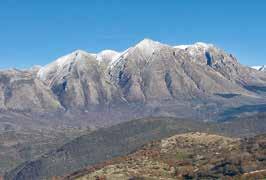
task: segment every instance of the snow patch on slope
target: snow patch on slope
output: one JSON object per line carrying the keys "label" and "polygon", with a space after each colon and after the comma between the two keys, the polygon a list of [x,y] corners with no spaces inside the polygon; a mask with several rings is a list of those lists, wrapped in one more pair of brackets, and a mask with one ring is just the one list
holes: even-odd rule
{"label": "snow patch on slope", "polygon": [[150,39],[145,39],[143,40],[136,45],[135,48],[137,48],[145,55],[151,55],[157,50],[164,46],[169,46],[164,44],[163,44],[157,41],[154,41]]}
{"label": "snow patch on slope", "polygon": [[111,69],[122,60],[126,58],[129,53],[130,50],[132,50],[132,48],[130,48],[126,50],[113,58],[109,63],[108,68]]}
{"label": "snow patch on slope", "polygon": [[85,51],[81,50],[77,50],[65,56],[59,58],[55,61],[41,68],[38,72],[38,77],[42,80],[46,80],[50,74],[55,74],[59,73],[64,69],[68,68],[70,66],[76,61],[81,60],[79,59],[84,59],[89,56],[95,58],[99,63],[103,62],[107,64],[108,68],[112,68],[117,64],[123,60],[125,60],[130,52],[137,50],[141,53],[141,56],[146,57],[147,61],[151,59],[155,52],[159,50],[164,47],[168,47],[173,48],[185,50],[191,55],[195,56],[198,54],[208,50],[208,49],[214,45],[200,42],[190,45],[169,46],[170,45],[160,43],[160,42],[145,38],[145,39],[140,42],[134,46],[129,48],[123,52],[117,52],[113,50],[104,50],[96,54],[89,53]]}
{"label": "snow patch on slope", "polygon": [[209,48],[214,47],[212,44],[209,44],[201,42],[197,42],[197,43],[190,45],[181,45],[175,46],[172,48],[184,50],[188,52],[191,56],[195,56],[202,53],[203,52],[209,51],[208,50]]}
{"label": "snow patch on slope", "polygon": [[44,81],[48,79],[50,75],[59,75],[59,74],[67,69],[69,69],[75,62],[76,61],[87,59],[89,57],[91,57],[98,61],[99,63],[104,62],[110,64],[116,60],[120,57],[121,53],[111,50],[105,50],[100,52],[96,54],[86,52],[86,51],[81,50],[77,50],[69,54],[59,58],[53,62],[43,67],[39,70],[37,75],[40,79]]}
{"label": "snow patch on slope", "polygon": [[266,65],[261,65],[263,66],[252,66],[251,68],[255,69],[259,71],[266,71]]}
{"label": "snow patch on slope", "polygon": [[118,58],[120,58],[118,57],[122,54],[113,50],[104,50],[102,51],[96,55],[96,59],[101,62],[102,61],[112,61]]}
{"label": "snow patch on slope", "polygon": [[174,48],[180,49],[184,50],[192,46],[190,45],[177,45],[179,46],[174,46]]}
{"label": "snow patch on slope", "polygon": [[93,54],[88,53],[85,51],[81,50],[77,50],[69,54],[59,58],[55,61],[50,64],[49,64],[45,66],[40,69],[37,75],[40,79],[45,81],[50,73],[59,73],[65,68],[71,65],[74,61],[78,61],[78,60],[82,59],[87,56],[96,56]]}
{"label": "snow patch on slope", "polygon": [[152,59],[152,57],[156,51],[158,51],[164,47],[170,47],[171,49],[171,46],[165,44],[159,43],[161,42],[150,40],[152,39],[145,38],[145,39],[141,41],[134,46],[129,48],[123,52],[118,56],[114,57],[110,63],[108,68],[111,69],[117,65],[124,62],[124,60],[129,56],[127,55],[134,51],[137,50],[140,56],[148,61]]}
{"label": "snow patch on slope", "polygon": [[197,42],[197,43],[190,45],[180,45],[174,46],[174,48],[186,50],[184,49],[193,48],[199,49],[200,48],[207,49],[213,46],[212,44],[202,43],[204,42]]}

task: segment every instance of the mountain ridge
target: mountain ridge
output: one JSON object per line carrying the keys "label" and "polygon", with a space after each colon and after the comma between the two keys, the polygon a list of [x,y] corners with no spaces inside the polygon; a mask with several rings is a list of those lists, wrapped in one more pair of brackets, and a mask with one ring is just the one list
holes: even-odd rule
{"label": "mountain ridge", "polygon": [[[77,50],[67,55],[60,57],[51,63],[41,67],[35,67],[28,70],[16,70],[0,71],[1,75],[2,83],[0,90],[0,109],[9,111],[36,112],[40,113],[53,111],[63,113],[69,111],[92,112],[111,111],[115,108],[121,108],[122,106],[129,111],[136,106],[142,106],[145,113],[149,116],[152,112],[157,111],[158,115],[163,115],[167,114],[174,116],[191,106],[200,107],[200,110],[195,109],[195,114],[204,109],[208,109],[213,112],[212,118],[217,112],[210,109],[222,103],[225,106],[234,99],[234,106],[239,106],[244,104],[257,102],[262,103],[265,96],[264,89],[266,82],[265,73],[257,71],[245,66],[241,65],[234,56],[211,44],[199,42],[191,45],[172,46],[148,39],[144,39],[131,47],[122,52],[118,52],[111,50],[104,50],[96,54],[87,52],[82,50]],[[22,98],[10,98],[6,95],[14,96],[21,90],[20,87],[26,89],[25,98],[29,99],[28,106],[12,109],[7,104],[22,104]],[[28,83],[30,81],[6,81],[3,79],[17,78],[27,73],[36,84]],[[41,98],[47,89],[46,94],[52,94],[49,98]],[[171,107],[174,103],[177,109],[167,108],[168,103]],[[45,102],[44,99],[50,99],[50,102]],[[37,89],[36,93],[32,93],[33,89]]]}
{"label": "mountain ridge", "polygon": [[[0,164],[0,173],[13,167],[10,157],[15,157],[15,164],[22,161],[29,160],[28,156],[39,157],[41,152],[47,152],[50,146],[57,147],[55,140],[70,129],[70,136],[74,134],[78,136],[83,130],[90,129],[96,130],[100,128],[106,128],[134,119],[139,119],[147,117],[175,117],[183,120],[181,124],[193,122],[191,127],[204,122],[215,122],[234,123],[233,119],[247,116],[252,117],[261,112],[266,112],[266,79],[265,72],[260,71],[241,65],[235,57],[221,49],[209,44],[197,43],[193,45],[174,47],[146,39],[122,52],[116,52],[108,49],[96,54],[78,50],[59,58],[55,61],[43,67],[35,67],[25,70],[12,69],[0,71],[0,132],[6,135],[2,141],[8,144],[16,136],[13,146],[0,146],[4,153],[12,151],[11,155],[6,158],[5,154],[1,154],[10,164]],[[244,129],[251,133],[264,131],[263,123],[259,117],[257,124],[244,122]],[[47,139],[47,129],[54,133],[50,138],[51,142],[44,146],[43,151],[39,151],[39,143],[36,139],[34,143],[26,138],[37,136],[41,141]],[[25,157],[23,153],[27,151],[23,148],[31,148]],[[29,136],[19,136],[25,133],[25,128]],[[39,167],[38,162],[34,162],[34,167]],[[44,162],[51,159],[43,158]],[[20,145],[20,142],[25,142],[25,145]],[[31,168],[31,164],[24,170]],[[8,134],[11,129],[13,133]],[[262,123],[258,126],[258,121]],[[231,130],[235,133],[239,131]]]}
{"label": "mountain ridge", "polygon": [[[120,57],[121,56],[127,53],[130,49],[134,48],[149,49],[155,49],[159,47],[160,46],[166,46],[174,48],[183,49],[197,47],[203,47],[206,49],[211,46],[214,47],[214,45],[213,44],[209,44],[202,42],[197,42],[193,44],[189,45],[181,45],[173,46],[156,41],[153,40],[148,38],[144,38],[144,39],[140,41],[136,44],[129,48],[125,50],[120,52],[110,49],[105,49],[97,53],[94,53],[88,52],[84,50],[79,49],[75,50],[72,52],[60,57],[48,64],[40,67],[41,69],[48,65],[52,63],[66,58],[71,59],[70,55],[71,56],[74,54],[84,54],[94,56],[96,56],[96,59],[99,60],[99,64],[101,62],[103,58],[105,59],[112,60],[114,61],[119,59]],[[38,73],[39,78],[41,78],[42,70],[40,70]],[[105,58],[103,57],[104,55],[105,57]],[[63,61],[62,64],[64,64]],[[113,63],[111,62],[110,62],[111,64]]]}

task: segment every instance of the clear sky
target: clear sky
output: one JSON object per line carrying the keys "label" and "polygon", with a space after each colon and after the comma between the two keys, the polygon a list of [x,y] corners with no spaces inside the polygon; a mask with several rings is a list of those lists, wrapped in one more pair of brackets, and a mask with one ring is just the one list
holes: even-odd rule
{"label": "clear sky", "polygon": [[247,65],[257,65],[266,64],[266,0],[260,0],[150,0],[34,0],[0,0],[0,68],[8,68],[13,67],[22,68],[29,67],[35,64],[45,65],[60,56],[69,53],[76,49],[81,49],[91,52],[97,52],[103,49],[112,49],[120,51],[129,47],[146,37],[159,41],[173,45],[184,44],[189,44],[200,41],[216,44],[216,45],[237,56],[240,62]]}

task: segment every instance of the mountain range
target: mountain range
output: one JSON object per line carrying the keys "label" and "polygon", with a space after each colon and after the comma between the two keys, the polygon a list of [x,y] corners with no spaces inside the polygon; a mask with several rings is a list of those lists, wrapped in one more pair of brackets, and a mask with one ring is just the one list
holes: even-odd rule
{"label": "mountain range", "polygon": [[[241,65],[234,56],[211,44],[201,43],[196,43],[192,45],[172,46],[164,44],[149,39],[145,39],[121,53],[110,50],[105,50],[97,54],[89,53],[79,50],[62,57],[43,67],[35,67],[28,70],[21,70],[13,69],[0,71],[0,110],[6,112],[18,112],[39,115],[49,114],[66,115],[71,119],[73,114],[88,117],[95,122],[101,116],[102,124],[106,124],[107,119],[113,124],[111,117],[115,119],[129,119],[152,115],[164,115],[195,118],[203,120],[212,120],[226,109],[246,105],[263,104],[265,100],[266,77],[264,72]],[[115,114],[113,117],[108,114]]]}
{"label": "mountain range", "polygon": [[[171,46],[149,39],[145,39],[122,52],[118,52],[111,50],[105,50],[96,54],[78,50],[59,58],[45,66],[37,66],[27,69],[0,70],[0,176],[7,173],[6,177],[12,179],[31,179],[58,175],[62,176],[87,166],[96,164],[114,157],[126,155],[148,142],[179,133],[184,133],[194,131],[201,131],[236,137],[250,136],[265,132],[266,92],[266,73],[262,68],[256,69],[240,64],[235,56],[214,45],[200,42],[190,45]],[[112,147],[112,141],[117,143]],[[67,163],[65,168],[61,165]]]}

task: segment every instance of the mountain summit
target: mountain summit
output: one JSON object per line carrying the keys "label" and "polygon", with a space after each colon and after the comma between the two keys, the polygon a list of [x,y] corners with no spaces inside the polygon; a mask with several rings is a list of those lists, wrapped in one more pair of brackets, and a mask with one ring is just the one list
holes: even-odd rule
{"label": "mountain summit", "polygon": [[[114,113],[124,119],[123,112],[132,113],[139,118],[151,114],[155,115],[188,116],[206,118],[204,114],[208,111],[210,117],[220,112],[223,106],[229,102],[234,106],[238,106],[261,101],[263,102],[265,95],[263,89],[266,85],[265,73],[241,65],[234,56],[211,44],[197,43],[191,45],[171,46],[149,39],[145,39],[122,52],[118,52],[111,50],[105,50],[96,54],[78,50],[59,58],[50,64],[33,71],[29,70],[20,71],[14,70],[0,72],[0,109],[7,111],[48,112],[52,111],[59,112],[95,112]],[[19,91],[26,92],[23,97],[16,96]],[[23,102],[27,99],[27,103]]]}

